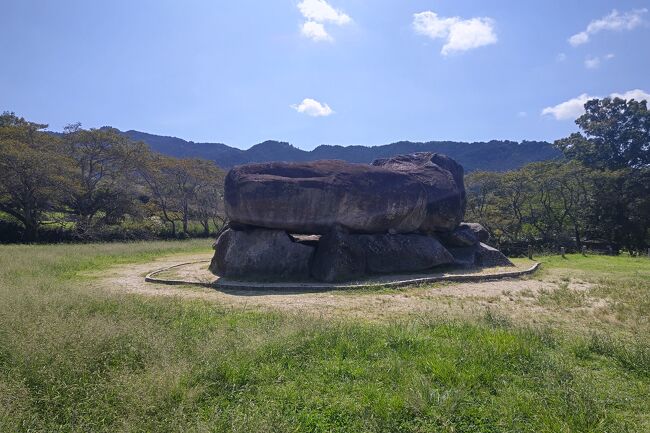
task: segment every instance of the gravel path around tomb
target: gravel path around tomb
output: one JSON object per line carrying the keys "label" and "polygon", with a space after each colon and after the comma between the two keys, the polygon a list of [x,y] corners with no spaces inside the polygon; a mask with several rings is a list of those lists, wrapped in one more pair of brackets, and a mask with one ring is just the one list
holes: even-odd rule
{"label": "gravel path around tomb", "polygon": [[[532,276],[516,279],[463,283],[438,283],[404,288],[380,289],[340,290],[322,292],[287,293],[275,290],[232,290],[208,288],[193,286],[174,286],[144,282],[144,276],[149,272],[176,264],[209,260],[212,254],[193,254],[168,256],[151,262],[116,266],[100,273],[93,274],[93,286],[117,294],[130,294],[150,296],[159,296],[208,301],[235,308],[263,310],[275,310],[326,317],[360,318],[372,320],[380,320],[408,315],[420,315],[429,317],[462,318],[483,316],[487,310],[501,312],[514,319],[519,318],[527,322],[535,322],[537,318],[569,326],[583,316],[587,318],[606,306],[604,299],[590,298],[587,293],[592,284],[572,278],[568,283],[565,277],[547,271],[542,273],[542,277]],[[567,314],[566,310],[540,305],[539,295],[553,292],[560,287],[582,294],[583,302]],[[191,267],[183,271],[196,277]],[[195,266],[207,266],[206,262]]]}
{"label": "gravel path around tomb", "polygon": [[328,283],[317,281],[288,281],[283,283],[277,282],[245,281],[247,280],[215,277],[208,269],[209,260],[176,264],[170,267],[154,270],[145,276],[145,282],[173,285],[189,285],[208,286],[217,290],[270,291],[279,291],[285,294],[290,293],[301,293],[307,291],[326,291],[363,289],[396,288],[421,284],[463,282],[471,282],[492,279],[514,278],[533,273],[540,264],[536,262],[513,267],[494,267],[483,269],[447,269],[437,272],[425,273],[405,273],[368,276],[360,280],[337,283]]}

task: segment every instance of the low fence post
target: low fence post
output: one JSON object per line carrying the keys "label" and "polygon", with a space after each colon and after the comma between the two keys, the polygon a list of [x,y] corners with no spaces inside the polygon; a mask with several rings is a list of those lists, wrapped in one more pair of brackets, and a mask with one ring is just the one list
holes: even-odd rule
{"label": "low fence post", "polygon": [[[531,261],[533,258],[533,252],[532,245],[528,245],[528,257]],[[650,250],[649,248],[649,252],[650,254]]]}
{"label": "low fence post", "polygon": [[560,251],[561,253],[562,258],[566,258],[565,255],[565,247],[561,247]]}
{"label": "low fence post", "polygon": [[587,252],[587,248],[584,244],[582,247],[582,255],[586,257],[587,253],[586,255]]}

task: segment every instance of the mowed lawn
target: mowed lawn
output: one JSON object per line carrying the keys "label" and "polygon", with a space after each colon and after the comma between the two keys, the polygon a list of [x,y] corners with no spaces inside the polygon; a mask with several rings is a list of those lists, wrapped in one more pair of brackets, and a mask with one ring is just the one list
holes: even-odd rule
{"label": "mowed lawn", "polygon": [[553,321],[531,323],[510,317],[498,306],[466,319],[446,319],[419,313],[381,322],[351,318],[327,319],[315,315],[262,311],[201,300],[120,294],[99,289],[87,273],[119,264],[148,261],[161,255],[210,251],[210,240],[90,245],[0,246],[0,431],[151,432],[265,432],[649,432],[650,428],[650,259],[644,258],[589,256],[543,257],[540,278],[551,272],[559,279],[580,277],[593,283],[587,295],[573,293],[560,284],[558,290],[539,294],[540,310],[570,318],[582,295],[602,299],[603,320],[596,313],[594,325],[573,330],[553,327]]}

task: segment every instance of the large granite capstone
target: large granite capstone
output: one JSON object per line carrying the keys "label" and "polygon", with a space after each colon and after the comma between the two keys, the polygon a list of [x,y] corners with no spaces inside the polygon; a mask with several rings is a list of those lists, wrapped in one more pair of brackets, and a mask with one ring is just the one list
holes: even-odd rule
{"label": "large granite capstone", "polygon": [[293,233],[324,234],[337,224],[353,232],[364,233],[408,233],[418,231],[429,232],[454,229],[461,221],[464,211],[464,189],[462,182],[462,167],[458,166],[461,177],[432,162],[435,154],[419,153],[403,159],[378,160],[371,165],[351,163],[333,160],[296,163],[277,162],[245,165],[233,168],[225,179],[225,208],[230,220],[249,225],[283,230]]}

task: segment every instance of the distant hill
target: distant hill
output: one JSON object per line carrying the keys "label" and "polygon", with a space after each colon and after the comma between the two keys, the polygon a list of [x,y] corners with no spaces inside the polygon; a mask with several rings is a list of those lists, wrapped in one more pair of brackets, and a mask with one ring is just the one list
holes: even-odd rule
{"label": "distant hill", "polygon": [[378,158],[413,152],[426,151],[442,153],[452,157],[464,166],[466,172],[478,170],[503,171],[517,168],[531,162],[560,158],[561,154],[549,142],[527,141],[520,142],[492,140],[488,142],[475,142],[471,143],[446,141],[416,142],[403,141],[384,145],[370,146],[353,146],[321,145],[311,151],[305,151],[297,148],[286,142],[268,141],[257,144],[246,150],[237,149],[221,143],[197,143],[174,137],[167,137],[131,130],[122,133],[132,139],[147,143],[153,150],[173,157],[195,157],[213,160],[221,167],[226,169],[236,165],[253,162],[280,161],[307,161],[323,159],[339,159],[351,162],[368,163]]}

